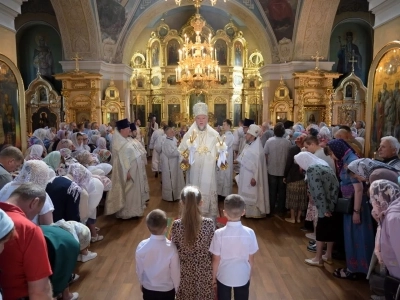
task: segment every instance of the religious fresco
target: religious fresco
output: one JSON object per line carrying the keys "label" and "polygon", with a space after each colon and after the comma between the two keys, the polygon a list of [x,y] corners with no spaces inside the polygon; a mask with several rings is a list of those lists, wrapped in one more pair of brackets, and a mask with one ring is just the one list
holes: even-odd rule
{"label": "religious fresco", "polygon": [[354,73],[363,81],[364,85],[367,85],[369,67],[372,61],[372,52],[373,44],[371,38],[371,29],[368,24],[364,25],[353,23],[340,23],[332,32],[330,42],[330,60],[335,62],[331,70],[343,74],[339,79],[339,81],[346,76],[352,71],[352,62],[354,59]]}
{"label": "religious fresco", "polygon": [[131,115],[132,121],[135,119],[139,119],[141,123],[141,126],[145,126],[146,124],[146,114],[145,105],[137,105],[131,104]]}
{"label": "religious fresco", "polygon": [[215,122],[214,126],[222,126],[223,121],[226,119],[227,119],[227,104],[214,104],[214,112]]}
{"label": "religious fresco", "polygon": [[168,104],[168,126],[178,126],[179,123],[181,119],[180,108],[180,104]]}
{"label": "religious fresco", "polygon": [[[126,17],[129,12],[129,10],[133,4],[134,0],[125,1],[111,0],[96,0],[97,5],[97,9],[101,34],[101,39],[104,43],[105,40],[111,40],[115,43],[117,41],[120,34],[125,24],[127,18]],[[125,5],[121,4],[125,2]]]}
{"label": "religious fresco", "polygon": [[160,43],[157,41],[155,41],[151,46],[151,63],[152,67],[156,67],[160,66],[159,59],[160,61]]}
{"label": "religious fresco", "polygon": [[192,115],[193,117],[193,108],[195,104],[201,102],[206,103],[205,98],[205,94],[202,93],[198,94],[193,93],[193,94],[190,95],[189,100],[189,119]]}
{"label": "religious fresco", "polygon": [[21,121],[19,107],[19,95],[17,79],[15,75],[8,64],[0,58],[0,146],[7,144],[15,145],[17,147],[21,147]]}
{"label": "religious fresco", "polygon": [[243,46],[241,42],[237,41],[234,45],[234,65],[237,66],[243,66]]}
{"label": "religious fresco", "polygon": [[22,76],[26,88],[36,77],[38,72],[46,79],[53,84],[56,90],[60,91],[61,85],[52,75],[63,72],[61,64],[58,62],[63,60],[62,53],[62,46],[61,39],[57,31],[52,28],[52,27],[44,25],[36,25],[27,28],[17,35],[17,46],[18,66]]}
{"label": "religious fresco", "polygon": [[400,82],[400,48],[396,48],[387,52],[381,59],[375,72],[375,77],[373,83],[372,121],[372,125],[371,144],[370,151],[373,152],[378,148],[381,138],[388,135],[395,136],[400,142]]}
{"label": "religious fresco", "polygon": [[154,116],[156,117],[156,121],[159,125],[161,121],[161,117],[162,105],[157,103],[156,104],[152,104],[152,112],[150,117]]}
{"label": "religious fresco", "polygon": [[234,106],[234,115],[233,119],[234,127],[235,127],[239,126],[239,122],[242,118],[242,104],[239,104],[235,103]]}
{"label": "religious fresco", "polygon": [[284,38],[291,39],[293,34],[295,22],[296,12],[298,4],[298,0],[259,0],[260,3],[270,23],[277,40],[278,41]]}

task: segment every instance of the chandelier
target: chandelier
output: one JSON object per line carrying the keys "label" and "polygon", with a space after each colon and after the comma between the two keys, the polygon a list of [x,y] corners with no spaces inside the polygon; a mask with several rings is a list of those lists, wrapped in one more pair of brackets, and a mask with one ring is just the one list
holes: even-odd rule
{"label": "chandelier", "polygon": [[202,41],[200,35],[206,23],[206,21],[202,19],[197,7],[195,18],[191,20],[190,24],[193,28],[196,35],[195,38],[195,42],[190,41],[188,36],[185,33],[183,47],[179,51],[179,59],[178,66],[175,70],[176,74],[176,80],[182,87],[186,91],[191,90],[208,89],[215,85],[221,79],[220,68],[216,56],[216,50],[213,49],[211,42],[211,32],[206,40]]}
{"label": "chandelier", "polygon": [[[193,0],[194,4],[195,7],[198,8],[201,6],[201,2],[204,0]],[[175,0],[175,3],[180,6],[182,1],[183,0]],[[212,6],[214,6],[217,2],[217,0],[210,0]],[[226,2],[226,0],[223,1]]]}

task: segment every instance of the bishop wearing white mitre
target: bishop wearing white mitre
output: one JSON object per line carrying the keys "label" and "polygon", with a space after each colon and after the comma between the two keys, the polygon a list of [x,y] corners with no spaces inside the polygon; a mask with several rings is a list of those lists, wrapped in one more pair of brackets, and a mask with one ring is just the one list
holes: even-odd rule
{"label": "bishop wearing white mitre", "polygon": [[186,184],[198,186],[201,192],[203,203],[201,207],[203,216],[214,217],[218,216],[218,206],[216,182],[216,159],[219,151],[217,145],[219,136],[218,132],[208,125],[208,106],[204,103],[195,103],[193,110],[195,121],[191,126],[184,136],[178,149],[181,154],[181,162],[189,166],[189,168],[186,172]]}

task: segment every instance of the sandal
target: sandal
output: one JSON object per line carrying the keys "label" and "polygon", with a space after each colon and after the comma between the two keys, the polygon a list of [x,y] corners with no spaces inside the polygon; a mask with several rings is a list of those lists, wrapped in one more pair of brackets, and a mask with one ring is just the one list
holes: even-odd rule
{"label": "sandal", "polygon": [[353,280],[357,280],[357,274],[351,272],[346,268],[338,268],[333,272],[333,276],[334,276],[341,279]]}

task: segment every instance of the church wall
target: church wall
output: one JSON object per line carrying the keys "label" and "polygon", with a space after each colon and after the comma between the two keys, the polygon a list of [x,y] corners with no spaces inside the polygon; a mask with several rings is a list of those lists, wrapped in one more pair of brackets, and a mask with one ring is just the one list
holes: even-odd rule
{"label": "church wall", "polygon": [[385,24],[378,27],[374,30],[374,50],[373,52],[374,58],[380,50],[388,43],[396,40],[400,40],[399,34],[400,22],[400,16]]}
{"label": "church wall", "polygon": [[16,64],[17,64],[16,40],[16,36],[15,31],[13,31],[4,27],[0,26],[0,41],[1,39],[0,46],[0,52],[9,58]]}
{"label": "church wall", "polygon": [[[61,39],[56,30],[51,27],[46,25],[38,24],[29,27],[18,33],[17,47],[18,59],[18,66],[21,72],[22,77],[24,81],[24,85],[27,87],[31,81],[35,79],[38,70],[37,67],[38,61],[40,65],[40,71],[43,77],[49,80],[52,84],[58,86],[52,75],[63,71],[60,63],[58,62],[62,60],[62,46]],[[41,47],[42,51],[40,52],[37,50]],[[41,41],[41,37],[43,37],[43,41]]]}

